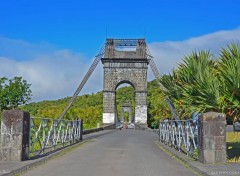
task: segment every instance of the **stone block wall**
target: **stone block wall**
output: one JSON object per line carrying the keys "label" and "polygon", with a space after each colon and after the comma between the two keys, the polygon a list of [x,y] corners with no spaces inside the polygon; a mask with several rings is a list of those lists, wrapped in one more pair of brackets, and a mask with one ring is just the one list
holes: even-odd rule
{"label": "stone block wall", "polygon": [[206,164],[218,164],[216,163],[222,164],[226,162],[226,117],[224,114],[213,112],[207,112],[209,113],[205,113],[199,117],[198,122],[199,123],[198,130],[198,145],[199,161]]}
{"label": "stone block wall", "polygon": [[0,161],[20,161],[27,160],[29,157],[29,141],[30,135],[29,137],[30,129],[30,117],[29,113],[18,110],[6,110],[8,111],[3,111],[2,115],[1,130],[1,140],[0,157]]}
{"label": "stone block wall", "polygon": [[103,124],[115,123],[114,118],[115,120],[116,102],[115,104],[116,98],[116,90],[119,85],[126,83],[130,84],[134,88],[135,94],[135,115],[132,120],[137,123],[146,124],[147,122],[147,79],[148,59],[130,59],[132,58],[124,59],[116,59],[102,58],[103,68],[104,68],[103,97]]}

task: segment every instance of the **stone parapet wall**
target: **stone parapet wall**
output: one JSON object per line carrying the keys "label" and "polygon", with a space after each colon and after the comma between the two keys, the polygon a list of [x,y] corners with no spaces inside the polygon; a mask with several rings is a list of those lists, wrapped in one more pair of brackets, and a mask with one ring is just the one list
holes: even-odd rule
{"label": "stone parapet wall", "polygon": [[224,114],[213,112],[209,112],[201,115],[198,120],[199,125],[198,128],[198,143],[199,161],[203,163],[209,164],[213,164],[220,163],[222,164],[226,162],[226,156],[227,158],[226,151],[226,117]]}
{"label": "stone parapet wall", "polygon": [[27,160],[29,157],[29,145],[30,121],[30,117],[29,113],[23,111],[17,110],[9,110],[7,111],[3,111],[2,115],[1,132],[1,141],[0,156],[0,160],[3,161],[20,161]]}

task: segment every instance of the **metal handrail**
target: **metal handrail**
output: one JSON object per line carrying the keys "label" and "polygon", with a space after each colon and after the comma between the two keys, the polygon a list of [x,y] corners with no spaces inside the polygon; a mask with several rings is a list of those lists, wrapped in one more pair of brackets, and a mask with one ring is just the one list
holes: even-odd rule
{"label": "metal handrail", "polygon": [[198,133],[197,131],[198,127],[197,122],[196,122],[192,120],[169,120],[161,121],[160,119],[159,124],[159,140],[163,143],[169,146],[173,147],[182,152],[187,154],[187,155],[197,159],[197,145]]}
{"label": "metal handrail", "polygon": [[47,152],[52,151],[58,148],[64,147],[64,146],[72,144],[81,140],[82,132],[82,120],[63,120],[47,118],[35,118],[31,117],[30,120],[31,124],[30,133],[30,157],[41,155]]}

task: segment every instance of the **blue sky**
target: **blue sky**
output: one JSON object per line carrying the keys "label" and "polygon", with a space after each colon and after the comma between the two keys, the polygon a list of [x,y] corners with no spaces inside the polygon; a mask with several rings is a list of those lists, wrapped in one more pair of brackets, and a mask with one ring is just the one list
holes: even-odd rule
{"label": "blue sky", "polygon": [[[78,84],[91,63],[92,60],[104,43],[106,37],[123,38],[140,38],[145,37],[159,69],[161,73],[166,73],[170,71],[183,56],[192,50],[209,49],[216,55],[221,47],[225,47],[227,43],[233,41],[240,42],[240,14],[239,12],[240,0],[159,0],[137,1],[123,0],[119,1],[109,0],[101,0],[103,1],[91,0],[86,1],[76,0],[7,0],[0,3],[0,76],[4,76],[11,77],[15,75],[23,76],[28,82],[32,84],[33,94],[33,101],[37,101],[45,99],[56,99],[72,95]],[[82,93],[94,92],[102,90],[102,68],[99,66]],[[152,79],[151,72],[148,79]]]}

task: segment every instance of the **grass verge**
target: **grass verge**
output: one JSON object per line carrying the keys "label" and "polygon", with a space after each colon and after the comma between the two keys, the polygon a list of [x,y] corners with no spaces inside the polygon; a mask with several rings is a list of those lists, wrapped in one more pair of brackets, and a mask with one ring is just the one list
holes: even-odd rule
{"label": "grass verge", "polygon": [[227,132],[226,135],[227,152],[227,162],[240,162],[240,133],[238,132]]}

